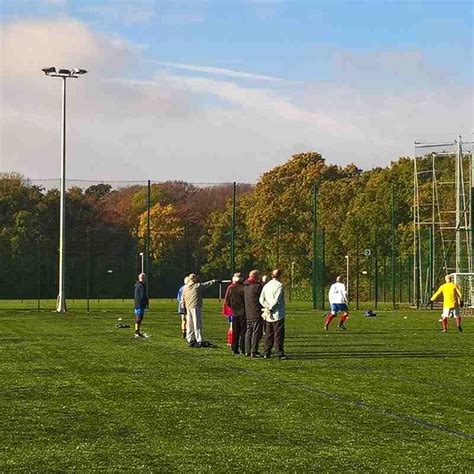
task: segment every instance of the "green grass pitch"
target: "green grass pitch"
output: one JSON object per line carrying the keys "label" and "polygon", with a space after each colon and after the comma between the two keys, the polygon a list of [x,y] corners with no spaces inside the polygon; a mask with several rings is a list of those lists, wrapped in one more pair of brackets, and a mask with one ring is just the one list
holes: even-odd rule
{"label": "green grass pitch", "polygon": [[[152,336],[146,340],[134,340],[133,329],[115,329],[118,316],[133,325],[130,302],[95,302],[91,314],[84,312],[84,302],[72,303],[66,316],[47,310],[41,312],[9,309],[5,302],[0,302],[1,380],[0,472],[61,472],[68,471],[99,472],[345,472],[472,472],[473,387],[471,362],[474,320],[465,319],[463,334],[457,332],[451,319],[449,333],[440,333],[437,312],[393,311],[380,312],[375,319],[364,318],[361,312],[353,312],[345,332],[336,331],[335,321],[327,334],[322,329],[322,312],[312,312],[306,304],[293,303],[288,306],[286,352],[293,358],[287,361],[251,359],[231,354],[225,344],[227,322],[219,313],[219,302],[205,299],[204,334],[219,347],[211,349],[189,349],[181,338],[175,304],[169,301],[153,301],[142,328]],[[34,308],[35,302],[22,305]]]}

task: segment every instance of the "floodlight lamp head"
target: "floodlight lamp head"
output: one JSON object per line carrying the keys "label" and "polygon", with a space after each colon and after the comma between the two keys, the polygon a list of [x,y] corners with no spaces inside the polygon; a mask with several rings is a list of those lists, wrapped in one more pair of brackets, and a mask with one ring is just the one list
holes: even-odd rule
{"label": "floodlight lamp head", "polygon": [[59,69],[58,74],[62,76],[71,76],[71,70],[67,69]]}
{"label": "floodlight lamp head", "polygon": [[87,73],[88,71],[84,69],[78,68],[74,68],[71,70],[72,74],[77,75],[82,75]]}
{"label": "floodlight lamp head", "polygon": [[57,73],[56,68],[57,67],[48,67],[46,68],[42,68],[42,71],[47,75],[52,75]]}

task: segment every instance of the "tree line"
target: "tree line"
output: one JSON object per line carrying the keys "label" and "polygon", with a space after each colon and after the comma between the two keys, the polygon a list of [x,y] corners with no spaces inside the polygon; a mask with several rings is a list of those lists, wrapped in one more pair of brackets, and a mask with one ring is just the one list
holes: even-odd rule
{"label": "tree line", "polygon": [[[254,185],[238,183],[235,203],[232,184],[200,185],[179,181],[152,183],[149,191],[144,183],[115,187],[111,184],[99,183],[86,188],[68,187],[66,199],[66,249],[68,268],[74,267],[75,276],[68,272],[68,293],[83,297],[88,287],[94,297],[99,292],[107,297],[128,296],[130,282],[141,267],[140,253],[145,252],[148,236],[150,261],[150,291],[152,296],[171,296],[186,273],[196,271],[210,277],[225,279],[230,277],[232,233],[234,238],[235,269],[246,272],[255,267],[265,272],[278,265],[295,286],[309,286],[312,276],[314,206],[316,189],[316,216],[319,238],[324,238],[324,274],[327,281],[345,271],[346,255],[355,256],[356,249],[375,249],[379,260],[377,272],[388,271],[381,266],[389,264],[395,247],[397,264],[408,270],[413,243],[412,213],[413,191],[413,160],[403,157],[385,167],[363,170],[352,164],[343,167],[330,164],[317,152],[295,154],[287,162],[264,173]],[[54,294],[57,264],[59,217],[59,190],[45,188],[16,173],[2,173],[0,177],[0,277],[3,283],[3,298],[18,296],[8,282],[20,265],[24,271],[41,272],[42,281],[38,291]],[[430,184],[426,182],[422,191],[428,193]],[[361,268],[370,264],[362,258]],[[232,230],[234,208],[236,224]]]}

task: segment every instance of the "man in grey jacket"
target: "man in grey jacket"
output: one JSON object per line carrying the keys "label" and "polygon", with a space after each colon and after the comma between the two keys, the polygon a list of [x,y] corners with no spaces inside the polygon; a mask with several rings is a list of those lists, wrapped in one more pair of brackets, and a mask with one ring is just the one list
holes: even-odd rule
{"label": "man in grey jacket", "polygon": [[186,337],[189,347],[202,347],[204,343],[202,335],[202,319],[203,291],[213,285],[218,280],[211,280],[203,283],[199,283],[199,277],[193,273],[188,276],[188,281],[183,290],[182,297],[182,303],[186,310]]}
{"label": "man in grey jacket", "polygon": [[272,279],[264,286],[260,295],[259,301],[262,306],[262,315],[265,321],[265,335],[264,358],[270,358],[273,346],[275,351],[280,360],[285,360],[288,358],[284,352],[285,318],[285,311],[284,288],[281,282],[281,269],[276,269],[272,271]]}

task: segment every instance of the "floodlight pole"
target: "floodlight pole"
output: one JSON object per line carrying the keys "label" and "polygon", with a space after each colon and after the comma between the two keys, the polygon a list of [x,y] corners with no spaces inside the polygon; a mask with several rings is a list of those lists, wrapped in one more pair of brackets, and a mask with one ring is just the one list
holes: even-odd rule
{"label": "floodlight pole", "polygon": [[56,312],[66,312],[65,279],[65,187],[66,165],[66,77],[62,77],[62,116],[61,149],[61,167],[60,190],[60,224],[59,247],[59,291],[57,299],[57,303]]}
{"label": "floodlight pole", "polygon": [[60,216],[59,249],[59,286],[56,310],[58,312],[64,312],[67,310],[66,306],[65,283],[65,211],[66,169],[66,79],[71,78],[76,78],[88,72],[86,70],[77,68],[69,69],[58,69],[55,67],[48,67],[41,70],[49,77],[58,77],[62,79],[62,116],[61,147],[61,166],[60,189]]}

